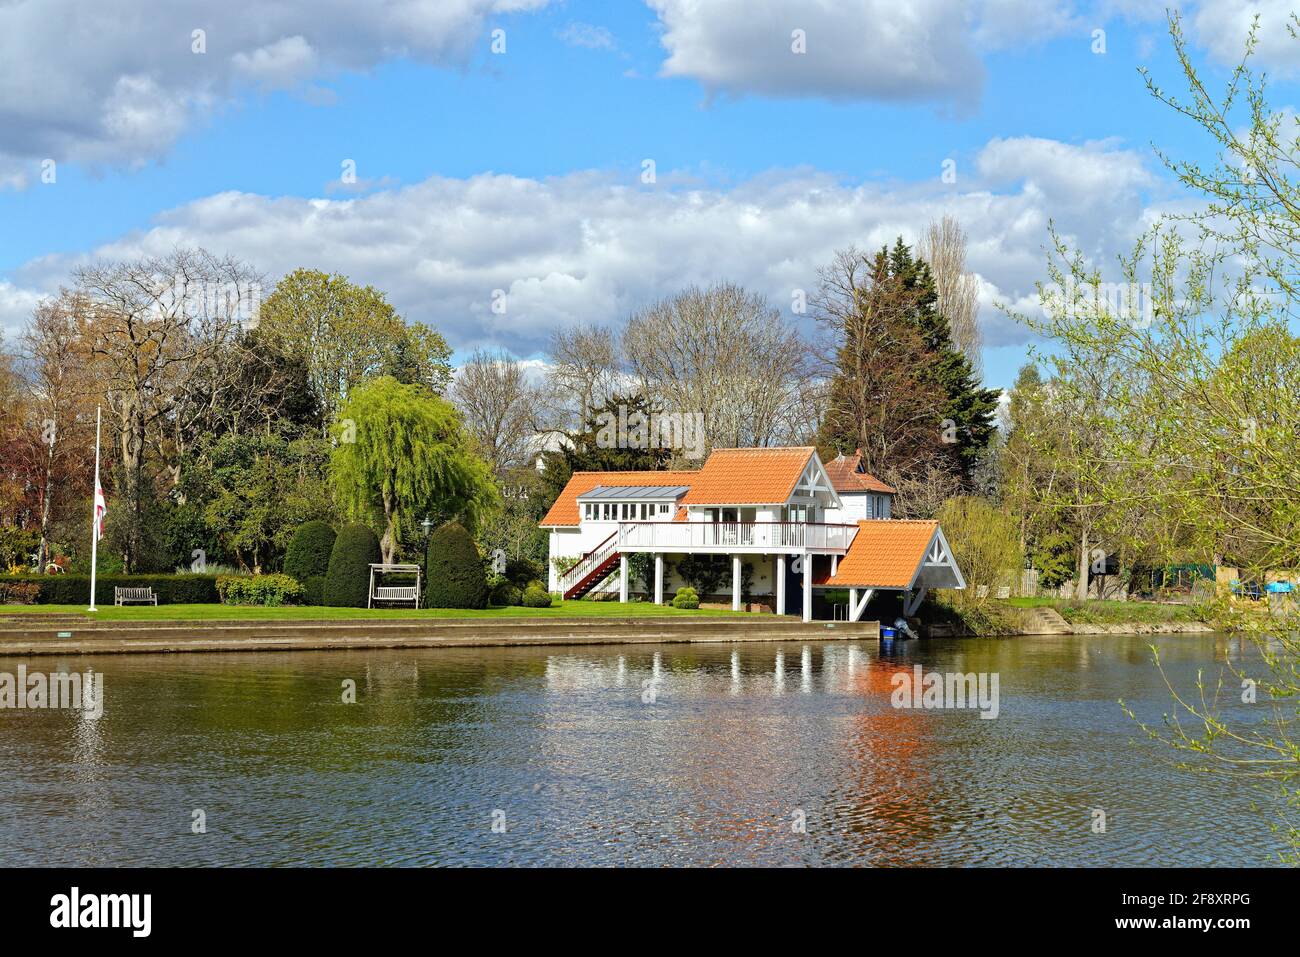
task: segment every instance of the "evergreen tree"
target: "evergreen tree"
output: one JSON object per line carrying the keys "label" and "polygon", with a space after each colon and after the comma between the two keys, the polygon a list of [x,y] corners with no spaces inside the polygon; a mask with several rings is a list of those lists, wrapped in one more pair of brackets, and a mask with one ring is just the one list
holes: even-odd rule
{"label": "evergreen tree", "polygon": [[981,387],[968,359],[954,344],[947,320],[938,307],[938,297],[930,268],[900,238],[891,249],[885,246],[870,261],[854,251],[841,255],[834,269],[824,276],[822,310],[839,335],[836,369],[818,443],[833,453],[863,448],[869,470],[887,471],[916,466],[926,459],[945,458],[966,487],[972,486],[974,472],[995,433],[994,418],[999,393]]}

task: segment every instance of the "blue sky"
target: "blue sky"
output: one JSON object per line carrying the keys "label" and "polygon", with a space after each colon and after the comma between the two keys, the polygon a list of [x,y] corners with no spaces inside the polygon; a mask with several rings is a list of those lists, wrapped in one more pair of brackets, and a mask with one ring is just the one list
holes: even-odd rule
{"label": "blue sky", "polygon": [[[838,246],[875,246],[900,232],[912,239],[937,215],[955,214],[971,236],[970,267],[984,282],[985,369],[990,386],[1009,386],[1030,340],[995,309],[994,301],[1031,305],[1049,218],[1101,261],[1125,249],[1152,214],[1182,197],[1151,154],[1152,141],[1180,156],[1205,156],[1197,131],[1146,94],[1136,68],[1146,66],[1173,90],[1180,85],[1159,5],[1137,1],[1055,5],[1049,0],[918,0],[904,11],[883,0],[797,3],[671,0],[607,3],[482,0],[361,4],[123,3],[111,14],[80,0],[23,1],[0,8],[0,326],[11,337],[29,308],[88,257],[141,254],[192,242],[248,259],[274,278],[297,265],[336,270],[385,290],[405,315],[442,328],[460,354],[484,344],[535,357],[551,327],[573,320],[618,323],[639,306],[690,282],[738,280],[785,306]],[[1185,6],[1189,34],[1209,75],[1220,75],[1254,4],[1224,0]],[[1270,39],[1260,54],[1288,91],[1293,47]],[[494,288],[508,292],[508,316],[495,317],[487,306]],[[340,183],[341,162],[355,160],[359,185]],[[805,30],[807,53],[789,51],[794,29]],[[956,183],[939,179],[944,159],[956,160]],[[57,162],[55,183],[41,182],[41,162]],[[206,53],[192,52],[193,29],[205,29]],[[505,30],[505,53],[491,52],[493,30]],[[639,179],[646,158],[655,161],[656,183]],[[1286,5],[1265,4],[1263,13],[1276,24]],[[1096,29],[1105,30],[1105,53],[1094,52]]]}

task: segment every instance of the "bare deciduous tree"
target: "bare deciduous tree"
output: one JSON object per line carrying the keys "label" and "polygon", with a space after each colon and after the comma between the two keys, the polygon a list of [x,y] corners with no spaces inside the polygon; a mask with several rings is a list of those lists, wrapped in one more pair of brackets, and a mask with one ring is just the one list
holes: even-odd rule
{"label": "bare deciduous tree", "polygon": [[801,425],[791,413],[803,406],[799,399],[806,381],[805,346],[779,313],[762,296],[725,282],[705,289],[692,287],[652,305],[632,317],[623,335],[624,356],[643,393],[668,413],[703,413],[707,448],[766,446],[786,441]]}
{"label": "bare deciduous tree", "polygon": [[948,321],[953,344],[969,359],[972,368],[978,375],[982,367],[980,352],[982,341],[978,323],[978,304],[979,282],[976,276],[966,272],[967,235],[959,222],[951,216],[946,215],[941,219],[930,223],[921,245],[920,256],[929,263],[937,291],[939,309]]}
{"label": "bare deciduous tree", "polygon": [[249,266],[230,257],[218,257],[202,249],[178,249],[165,256],[89,265],[76,271],[76,292],[88,303],[81,333],[103,387],[110,413],[116,418],[117,442],[123,482],[124,556],[128,570],[135,570],[140,557],[146,444],[167,422],[189,387],[224,363],[246,320],[250,291],[260,288],[261,276]]}
{"label": "bare deciduous tree", "polygon": [[500,477],[505,470],[523,463],[530,450],[529,441],[534,435],[533,420],[538,404],[539,390],[530,382],[522,365],[507,353],[477,350],[460,370],[453,383],[450,396],[462,412],[466,426],[475,437],[482,453],[491,464],[494,475]]}
{"label": "bare deciduous tree", "polygon": [[77,442],[69,446],[68,441],[77,419],[77,411],[87,400],[85,393],[87,384],[83,375],[87,357],[78,333],[79,324],[86,311],[86,301],[65,289],[58,297],[41,302],[36,308],[21,341],[31,389],[31,398],[40,430],[43,456],[43,479],[40,491],[40,539],[37,555],[37,567],[42,569],[51,558],[49,535],[52,505],[57,490],[54,480],[56,464],[69,451],[75,455]]}
{"label": "bare deciduous tree", "polygon": [[[612,330],[602,326],[579,324],[553,332],[548,349],[550,364],[547,376],[551,392],[551,410],[553,421],[546,425],[552,429],[575,425],[579,427],[587,421],[593,409],[600,407],[616,389],[619,377],[616,336]],[[540,423],[535,423],[536,431],[544,431]]]}

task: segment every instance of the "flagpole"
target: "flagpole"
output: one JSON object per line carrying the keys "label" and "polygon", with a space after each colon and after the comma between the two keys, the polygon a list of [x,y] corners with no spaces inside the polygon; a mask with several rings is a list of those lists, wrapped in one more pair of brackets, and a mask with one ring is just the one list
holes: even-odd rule
{"label": "flagpole", "polygon": [[89,612],[96,612],[97,608],[95,603],[97,562],[97,546],[99,535],[98,499],[99,495],[100,437],[101,408],[97,406],[94,488],[92,495],[92,543],[91,572]]}

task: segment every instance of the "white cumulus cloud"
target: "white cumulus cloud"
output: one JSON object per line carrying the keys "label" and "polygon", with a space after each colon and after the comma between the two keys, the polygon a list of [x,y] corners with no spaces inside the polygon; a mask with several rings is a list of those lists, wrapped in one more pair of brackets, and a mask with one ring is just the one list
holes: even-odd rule
{"label": "white cumulus cloud", "polygon": [[[274,277],[300,266],[338,272],[385,290],[406,317],[436,325],[458,349],[505,347],[523,356],[538,352],[552,329],[575,320],[619,325],[635,309],[685,286],[732,279],[765,294],[779,307],[789,309],[796,290],[815,291],[818,271],[838,249],[853,244],[870,251],[901,236],[914,243],[928,222],[950,212],[962,222],[970,235],[969,268],[981,278],[985,340],[993,346],[1026,342],[1026,332],[997,313],[993,302],[1029,302],[1042,275],[1049,217],[1099,263],[1110,266],[1150,218],[1151,206],[1142,199],[1149,183],[1140,155],[1108,143],[1073,145],[1045,140],[993,140],[953,186],[934,178],[911,184],[847,183],[814,171],[773,171],[728,188],[697,186],[642,186],[633,175],[583,171],[543,180],[487,173],[462,179],[441,177],[348,199],[276,197],[237,192],[215,194],[159,213],[150,226],[79,255],[42,257],[17,270],[0,290],[0,313],[10,325],[43,293],[54,292],[79,261],[166,252],[178,245],[199,245],[246,259]],[[497,291],[504,294],[505,314],[491,308]]]}

